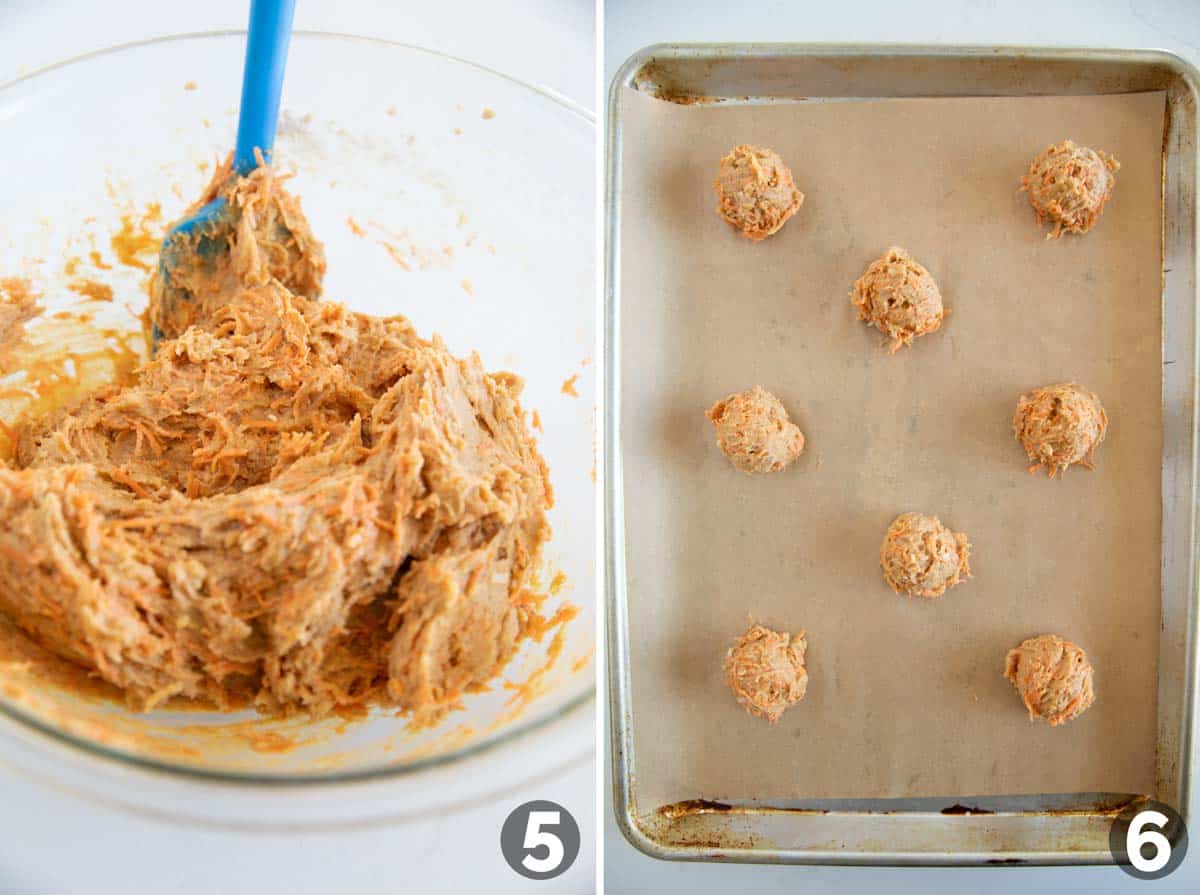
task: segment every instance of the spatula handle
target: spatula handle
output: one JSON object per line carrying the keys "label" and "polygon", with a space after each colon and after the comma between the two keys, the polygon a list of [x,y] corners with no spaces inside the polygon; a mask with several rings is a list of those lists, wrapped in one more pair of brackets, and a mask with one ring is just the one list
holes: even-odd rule
{"label": "spatula handle", "polygon": [[234,165],[235,172],[240,175],[247,174],[258,166],[255,150],[260,150],[265,160],[269,162],[273,147],[294,11],[295,0],[252,0],[250,14]]}

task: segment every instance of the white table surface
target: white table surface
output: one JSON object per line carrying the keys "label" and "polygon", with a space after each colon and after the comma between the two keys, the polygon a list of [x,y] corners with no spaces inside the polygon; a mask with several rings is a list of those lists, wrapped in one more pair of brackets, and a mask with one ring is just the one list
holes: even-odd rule
{"label": "white table surface", "polygon": [[[102,807],[29,781],[0,764],[0,895],[167,893],[288,893],[294,895],[338,893],[545,892],[591,893],[595,874],[595,766],[586,762],[552,780],[509,795],[503,801],[428,822],[362,832],[277,835],[235,834],[163,824]],[[371,35],[438,49],[554,89],[587,108],[594,108],[594,18],[591,0],[440,0],[430,3],[298,0],[295,27]],[[0,0],[0,82],[79,53],[133,40],[174,33],[245,27],[248,4],[245,0],[206,0],[202,3],[138,0]],[[575,866],[553,883],[541,883],[518,877],[504,862],[499,849],[500,826],[512,807],[532,799],[550,799],[567,807],[580,823],[584,844]]]}
{"label": "white table surface", "polygon": [[[604,48],[605,88],[621,64],[641,47],[662,42],[740,41],[966,43],[994,43],[1157,48],[1171,50],[1200,66],[1200,0],[1059,0],[825,0],[816,3],[799,0],[655,0],[606,0]],[[1016,892],[1200,892],[1200,845],[1194,844],[1183,865],[1168,878],[1151,884],[1138,883],[1115,867],[1079,868],[912,869],[784,867],[663,862],[646,857],[627,843],[615,826],[610,786],[605,790],[604,873],[606,891],[614,893],[706,893],[752,891],[757,895],[787,892],[889,893],[970,891],[979,895]]]}

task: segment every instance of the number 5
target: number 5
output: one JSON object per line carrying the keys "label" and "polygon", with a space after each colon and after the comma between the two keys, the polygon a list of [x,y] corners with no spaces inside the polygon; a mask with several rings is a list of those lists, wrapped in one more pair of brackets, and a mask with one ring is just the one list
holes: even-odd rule
{"label": "number 5", "polygon": [[555,834],[542,829],[542,826],[558,826],[561,822],[560,811],[531,811],[528,816],[524,840],[524,848],[529,851],[545,845],[548,854],[543,858],[536,858],[531,854],[526,854],[522,859],[521,864],[532,873],[546,873],[557,869],[564,858],[564,846],[562,840]]}
{"label": "number 5", "polygon": [[[1133,819],[1126,834],[1126,848],[1130,864],[1137,870],[1144,873],[1153,873],[1164,867],[1171,858],[1171,845],[1165,836],[1157,830],[1144,831],[1144,826],[1151,825],[1162,829],[1168,822],[1168,818],[1162,813],[1152,810],[1146,810],[1137,814]],[[1148,859],[1142,856],[1141,849],[1144,844],[1153,844],[1155,851],[1154,856]]]}

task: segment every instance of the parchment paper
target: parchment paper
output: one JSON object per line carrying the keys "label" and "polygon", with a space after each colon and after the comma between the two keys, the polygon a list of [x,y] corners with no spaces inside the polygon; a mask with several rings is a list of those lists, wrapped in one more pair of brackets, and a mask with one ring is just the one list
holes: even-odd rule
{"label": "parchment paper", "polygon": [[[638,810],[687,798],[786,799],[1153,791],[1160,565],[1161,337],[1160,288],[1162,93],[1083,97],[901,100],[747,106],[679,106],[629,91],[625,95],[621,198],[622,434]],[[1112,420],[1094,472],[1073,467],[1061,481],[1031,476],[1010,425],[1017,398],[1035,387],[1070,379],[1098,392]],[[1112,201],[1091,233],[1047,242],[1018,186],[1034,154],[1065,138],[1112,152],[1122,164]],[[895,243],[931,270],[951,310],[940,331],[889,357],[879,334],[856,319],[848,290],[868,264]],[[773,726],[743,713],[722,682],[722,656],[751,618],[777,628],[808,631],[809,696]],[[719,157],[742,141],[774,147],[789,164],[807,200],[781,233],[756,246],[733,233],[716,215],[712,185]],[[882,580],[877,552],[890,520],[908,509],[932,513],[973,541],[972,579],[935,601],[897,597]],[[800,462],[781,474],[749,478],[721,456],[703,411],[721,396],[756,384],[776,392],[809,440]],[[1003,672],[1006,650],[1040,633],[1056,633],[1083,645],[1095,667],[1096,705],[1063,728],[1031,722]]]}

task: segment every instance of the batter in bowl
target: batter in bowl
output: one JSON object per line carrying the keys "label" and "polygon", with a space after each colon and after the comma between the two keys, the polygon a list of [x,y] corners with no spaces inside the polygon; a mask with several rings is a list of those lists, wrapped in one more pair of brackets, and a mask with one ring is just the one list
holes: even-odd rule
{"label": "batter in bowl", "polygon": [[[485,372],[478,357],[455,358],[438,339],[421,339],[403,317],[375,318],[318,298],[326,261],[297,203],[270,167],[236,179],[226,164],[192,210],[218,195],[227,198],[239,221],[228,252],[176,271],[172,283],[155,282],[149,315],[163,334],[155,355],[127,386],[108,388],[20,431],[14,463],[0,467],[0,610],[42,645],[122,688],[131,708],[147,711],[175,696],[226,707],[251,702],[265,714],[304,712],[316,716],[378,703],[433,721],[499,673],[526,638],[545,630],[530,580],[550,531],[545,516],[553,501],[546,470],[519,403],[522,381],[510,374]],[[164,304],[165,286],[186,288],[193,300]]]}

